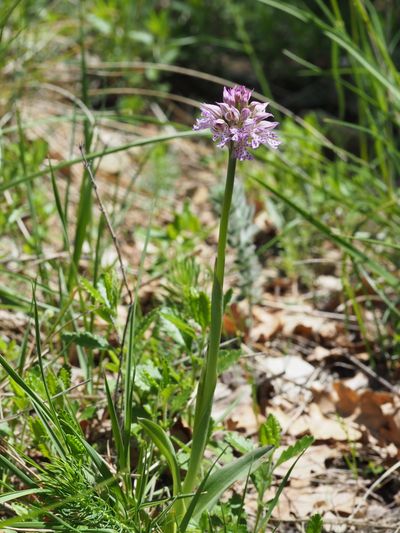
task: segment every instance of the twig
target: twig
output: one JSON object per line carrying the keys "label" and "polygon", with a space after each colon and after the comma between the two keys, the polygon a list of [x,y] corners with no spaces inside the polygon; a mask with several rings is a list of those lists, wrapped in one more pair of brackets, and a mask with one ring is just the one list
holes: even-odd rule
{"label": "twig", "polygon": [[381,377],[374,371],[372,369],[365,365],[355,357],[351,355],[344,354],[347,359],[360,369],[363,373],[379,382],[383,386],[389,390],[394,394],[399,394],[399,389],[394,386],[389,382],[385,379]]}
{"label": "twig", "polygon": [[115,248],[117,253],[124,284],[128,294],[130,307],[133,303],[133,296],[128,284],[125,270],[120,249],[119,244],[114,231],[112,227],[110,219],[99,194],[97,184],[89,162],[86,157],[84,149],[82,142],[79,147],[82,157],[84,166],[88,172],[97,200],[100,209],[105,219],[107,227],[112,238],[113,242]]}
{"label": "twig", "polygon": [[350,518],[352,518],[357,512],[361,506],[361,505],[365,503],[368,498],[379,485],[394,472],[398,469],[400,468],[400,461],[398,461],[393,465],[380,476],[368,489],[364,495],[361,502],[356,506]]}

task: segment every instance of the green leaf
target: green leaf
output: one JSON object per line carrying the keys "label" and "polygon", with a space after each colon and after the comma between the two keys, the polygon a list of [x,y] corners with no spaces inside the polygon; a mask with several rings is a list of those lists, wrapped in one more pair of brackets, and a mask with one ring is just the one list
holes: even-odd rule
{"label": "green leaf", "polygon": [[235,450],[242,454],[252,451],[254,448],[254,443],[251,438],[246,438],[239,433],[235,432],[227,432],[225,435],[224,440]]}
{"label": "green leaf", "polygon": [[188,336],[195,339],[196,333],[193,328],[179,318],[174,315],[167,313],[163,312],[161,315],[164,319],[168,321],[177,327],[181,333]]}
{"label": "green leaf", "polygon": [[115,271],[106,271],[102,277],[99,283],[99,290],[101,290],[103,283],[108,303],[111,311],[115,314],[118,303],[119,297],[119,285],[118,280],[114,272]]}
{"label": "green leaf", "polygon": [[304,436],[293,445],[288,447],[287,449],[282,452],[276,463],[275,468],[280,465],[289,460],[301,454],[313,443],[314,439],[312,436]]}
{"label": "green leaf", "polygon": [[224,372],[233,366],[240,358],[243,352],[239,349],[237,350],[220,350],[218,357],[218,375]]}
{"label": "green leaf", "polygon": [[31,479],[21,470],[15,465],[6,457],[2,455],[0,455],[0,466],[5,469],[10,471],[11,472],[17,477],[25,484],[32,487],[36,486],[36,482]]}
{"label": "green leaf", "polygon": [[233,296],[233,289],[231,288],[229,288],[224,295],[223,300],[223,310],[224,312],[231,301]]}
{"label": "green leaf", "polygon": [[3,504],[10,501],[27,496],[34,494],[43,493],[47,492],[46,491],[45,489],[35,488],[32,488],[28,489],[6,493],[0,496],[0,504]]}
{"label": "green leaf", "polygon": [[74,457],[83,455],[85,452],[85,448],[81,441],[76,435],[66,434],[65,439]]}
{"label": "green leaf", "polygon": [[106,306],[107,304],[106,300],[104,298],[98,289],[97,289],[85,278],[81,277],[80,279],[80,283],[93,299],[94,301],[102,306]]}
{"label": "green leaf", "polygon": [[303,450],[296,460],[289,469],[282,480],[275,495],[275,496],[269,504],[267,513],[261,524],[260,528],[257,530],[260,532],[264,532],[271,516],[274,508],[275,508],[279,500],[281,494],[286,485],[293,470],[298,461],[301,457],[305,450],[304,448]]}
{"label": "green leaf", "polygon": [[142,391],[150,391],[152,387],[157,387],[158,383],[162,377],[159,370],[155,365],[152,360],[149,360],[144,363],[139,365],[136,367],[135,386]]}
{"label": "green leaf", "polygon": [[124,467],[124,462],[123,443],[121,430],[118,422],[118,418],[114,403],[111,394],[107,378],[105,375],[105,385],[107,400],[109,414],[115,443],[118,461],[119,466],[123,469]]}
{"label": "green leaf", "polygon": [[235,461],[226,465],[210,475],[202,488],[202,493],[198,498],[193,514],[193,518],[197,521],[203,512],[211,510],[218,501],[221,495],[235,482],[245,477],[256,470],[264,458],[273,451],[273,446],[265,446],[249,452]]}
{"label": "green leaf", "polygon": [[277,419],[273,414],[269,414],[266,422],[261,426],[260,431],[260,443],[263,445],[272,445],[276,447],[280,446],[281,438],[281,427]]}
{"label": "green leaf", "polygon": [[104,338],[86,331],[80,332],[65,332],[61,334],[62,340],[68,343],[73,343],[79,346],[92,349],[106,349],[109,347],[109,343]]}
{"label": "green leaf", "polygon": [[0,354],[0,364],[5,370],[9,376],[29,397],[41,421],[46,429],[48,435],[61,457],[65,457],[63,444],[59,437],[53,428],[52,423],[57,426],[58,422],[54,412],[50,410],[40,397],[27,384],[15,371]]}
{"label": "green leaf", "polygon": [[321,515],[317,514],[316,514],[311,517],[306,526],[306,533],[322,533],[323,523],[323,521]]}
{"label": "green leaf", "polygon": [[59,370],[57,376],[65,390],[71,387],[71,378],[72,372],[71,367],[67,364],[65,363]]}
{"label": "green leaf", "polygon": [[174,496],[178,496],[181,491],[181,483],[179,465],[173,446],[166,432],[157,424],[150,420],[139,417],[138,422],[145,431],[159,451],[165,457],[171,472],[173,480],[173,492]]}

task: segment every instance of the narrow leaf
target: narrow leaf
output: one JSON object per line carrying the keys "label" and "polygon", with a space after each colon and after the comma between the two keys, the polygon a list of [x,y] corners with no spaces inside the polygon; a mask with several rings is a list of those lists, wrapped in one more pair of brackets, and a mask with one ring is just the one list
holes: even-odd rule
{"label": "narrow leaf", "polygon": [[241,457],[235,461],[223,467],[209,476],[203,487],[203,493],[199,498],[193,514],[193,519],[198,520],[203,512],[211,510],[223,493],[235,482],[245,477],[250,473],[257,469],[262,459],[272,452],[273,446],[265,446],[252,451]]}
{"label": "narrow leaf", "polygon": [[172,443],[165,431],[157,424],[150,420],[139,417],[138,421],[160,452],[165,457],[171,472],[173,480],[173,493],[175,497],[181,493],[181,484],[178,460],[177,459]]}
{"label": "narrow leaf", "polygon": [[350,255],[354,260],[359,261],[364,265],[368,265],[370,269],[380,276],[381,276],[392,286],[398,288],[399,284],[398,278],[391,273],[380,264],[373,259],[369,257],[344,238],[336,234],[326,225],[307,211],[293,202],[293,201],[271,186],[257,177],[253,176],[253,179],[261,185],[279,198],[285,203],[297,212],[306,220],[323,233],[329,239],[340,247]]}
{"label": "narrow leaf", "polygon": [[7,493],[0,496],[0,504],[3,504],[7,502],[27,496],[34,494],[43,493],[47,492],[46,491],[45,489],[35,488],[32,488],[28,489]]}

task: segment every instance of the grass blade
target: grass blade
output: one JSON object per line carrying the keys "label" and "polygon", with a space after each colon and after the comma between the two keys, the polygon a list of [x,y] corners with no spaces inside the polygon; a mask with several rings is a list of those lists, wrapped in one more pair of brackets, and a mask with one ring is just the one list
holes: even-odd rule
{"label": "grass blade", "polygon": [[306,220],[319,230],[330,240],[336,244],[351,256],[355,261],[360,262],[364,265],[368,265],[371,270],[383,278],[390,286],[398,288],[399,284],[399,280],[391,273],[380,264],[373,259],[369,257],[353,245],[343,237],[336,234],[327,226],[308,212],[288,198],[283,194],[268,184],[257,177],[253,176],[251,177],[266,189],[272,193],[298,213]]}

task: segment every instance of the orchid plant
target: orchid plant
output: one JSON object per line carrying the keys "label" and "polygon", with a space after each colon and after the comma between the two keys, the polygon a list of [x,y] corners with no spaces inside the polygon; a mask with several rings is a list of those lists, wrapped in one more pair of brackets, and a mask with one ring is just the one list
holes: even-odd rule
{"label": "orchid plant", "polygon": [[223,102],[215,104],[202,104],[201,115],[194,124],[194,130],[210,129],[219,148],[228,147],[228,160],[224,195],[220,220],[217,253],[213,277],[211,300],[211,320],[207,351],[197,390],[191,449],[188,468],[182,484],[177,459],[172,445],[166,433],[147,420],[140,421],[148,435],[164,454],[171,470],[174,482],[174,497],[177,499],[166,519],[166,527],[169,532],[185,531],[190,519],[199,517],[203,511],[208,509],[217,502],[218,498],[233,482],[252,471],[259,466],[259,461],[272,451],[273,446],[267,445],[248,453],[235,462],[205,476],[200,483],[199,475],[203,461],[204,453],[210,437],[211,413],[214,395],[218,376],[217,372],[223,313],[225,261],[229,216],[233,193],[237,160],[241,161],[253,158],[249,150],[265,145],[276,150],[280,142],[274,130],[279,123],[268,120],[273,115],[266,112],[267,103],[251,101],[252,91],[241,85],[237,85],[232,88],[223,88]]}
{"label": "orchid plant", "polygon": [[189,491],[193,490],[208,438],[212,403],[217,380],[217,369],[223,310],[223,290],[225,266],[225,257],[229,216],[235,179],[236,161],[248,160],[253,158],[248,148],[257,149],[262,143],[276,150],[280,143],[274,129],[279,123],[266,120],[273,116],[265,111],[268,103],[250,102],[252,91],[243,86],[223,89],[223,102],[215,104],[202,104],[201,113],[194,126],[194,130],[210,129],[219,148],[228,147],[228,162],[225,189],[219,229],[218,247],[213,279],[211,307],[211,324],[207,354],[197,393],[192,446],[189,466],[184,485],[184,490]]}

